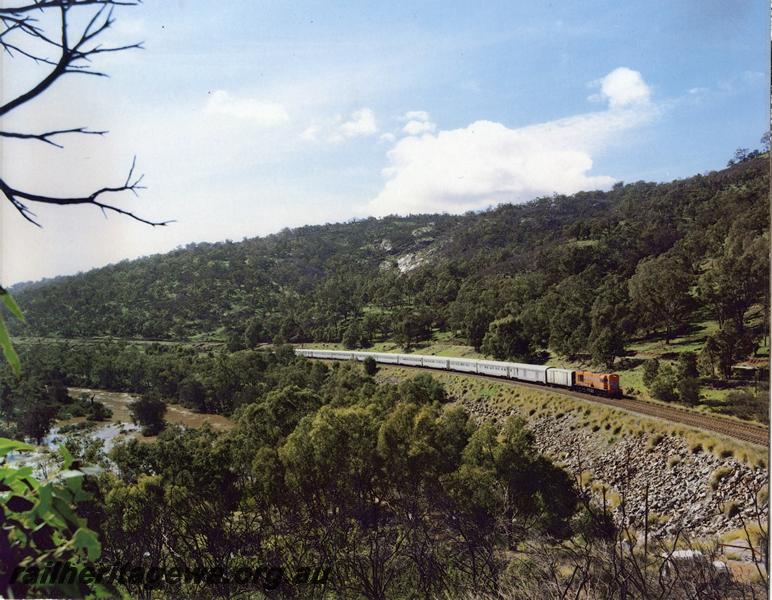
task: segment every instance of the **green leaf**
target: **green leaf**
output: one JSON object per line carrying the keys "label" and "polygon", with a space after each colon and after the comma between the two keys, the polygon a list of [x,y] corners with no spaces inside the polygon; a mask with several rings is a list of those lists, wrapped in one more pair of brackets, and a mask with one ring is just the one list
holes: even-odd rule
{"label": "green leaf", "polygon": [[25,443],[6,438],[0,438],[0,459],[13,451],[30,451],[35,450],[35,447]]}
{"label": "green leaf", "polygon": [[52,510],[55,516],[59,516],[68,521],[74,525],[78,526],[80,525],[80,521],[76,514],[72,510],[68,502],[56,494],[53,499]]}
{"label": "green leaf", "polygon": [[89,529],[81,527],[77,529],[74,535],[74,541],[77,548],[87,550],[88,559],[92,561],[98,559],[101,553],[101,545],[95,533]]}
{"label": "green leaf", "polygon": [[70,468],[74,460],[74,458],[65,445],[59,445],[58,451],[63,460],[63,467],[65,470]]}
{"label": "green leaf", "polygon": [[20,374],[21,370],[21,365],[17,354],[14,349],[3,317],[0,314],[0,346],[6,359],[9,363],[16,374]]}
{"label": "green leaf", "polygon": [[23,322],[26,322],[22,312],[11,295],[11,294],[1,287],[0,288],[0,299],[14,316]]}

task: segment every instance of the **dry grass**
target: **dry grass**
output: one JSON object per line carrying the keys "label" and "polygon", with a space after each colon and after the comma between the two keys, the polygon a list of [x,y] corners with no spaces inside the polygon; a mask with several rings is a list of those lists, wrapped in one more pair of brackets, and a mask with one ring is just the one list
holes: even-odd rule
{"label": "dry grass", "polygon": [[730,544],[736,542],[750,541],[755,546],[759,546],[763,540],[765,542],[768,534],[755,523],[747,523],[747,531],[742,528],[735,529],[724,533],[719,538],[722,543]]}
{"label": "dry grass", "polygon": [[[631,413],[608,406],[596,404],[550,391],[521,387],[505,382],[498,383],[458,374],[431,371],[432,375],[445,386],[449,398],[454,401],[466,400],[493,408],[505,415],[513,411],[527,419],[559,418],[567,422],[572,429],[582,428],[597,433],[603,433],[606,442],[613,443],[625,436],[648,436],[647,448],[652,450],[668,436],[678,436],[685,440],[691,453],[709,452],[720,458],[733,458],[752,467],[767,468],[767,449],[686,426]],[[383,381],[415,377],[415,370],[394,366],[383,365],[377,377]]]}
{"label": "dry grass", "polygon": [[732,469],[730,467],[722,466],[715,469],[712,473],[710,477],[709,484],[712,490],[716,491],[719,486],[721,481],[730,474],[732,473]]}
{"label": "dry grass", "polygon": [[740,513],[741,506],[738,502],[732,501],[726,501],[721,506],[721,510],[725,517],[731,518]]}
{"label": "dry grass", "polygon": [[664,434],[660,433],[655,433],[650,436],[647,445],[648,451],[653,451],[656,446],[664,439]]}

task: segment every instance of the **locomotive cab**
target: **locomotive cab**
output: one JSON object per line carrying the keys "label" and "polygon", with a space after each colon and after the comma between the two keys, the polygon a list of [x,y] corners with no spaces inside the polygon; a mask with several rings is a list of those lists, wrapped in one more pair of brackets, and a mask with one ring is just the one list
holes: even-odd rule
{"label": "locomotive cab", "polygon": [[575,371],[574,387],[582,391],[589,391],[590,393],[602,395],[610,397],[621,397],[621,390],[619,384],[619,375],[606,373],[596,373],[589,371]]}

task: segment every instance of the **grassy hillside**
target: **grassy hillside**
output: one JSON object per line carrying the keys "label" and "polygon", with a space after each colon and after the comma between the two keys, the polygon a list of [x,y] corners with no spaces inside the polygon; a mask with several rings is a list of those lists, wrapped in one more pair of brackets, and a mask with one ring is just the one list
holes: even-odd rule
{"label": "grassy hillside", "polygon": [[628,388],[643,389],[642,362],[654,358],[663,359],[659,396],[683,400],[694,395],[687,389],[697,372],[680,372],[665,364],[687,351],[697,355],[700,376],[716,383],[730,378],[734,363],[768,356],[768,154],[719,171],[662,184],[640,182],[616,185],[613,190],[537,199],[525,205],[503,205],[488,211],[460,216],[428,215],[363,220],[344,224],[305,227],[236,243],[197,244],[166,254],[121,263],[74,276],[16,286],[13,290],[29,322],[16,334],[68,338],[108,336],[160,340],[222,340],[233,350],[269,342],[323,343],[389,349],[419,349],[430,352],[600,366],[621,371]]}

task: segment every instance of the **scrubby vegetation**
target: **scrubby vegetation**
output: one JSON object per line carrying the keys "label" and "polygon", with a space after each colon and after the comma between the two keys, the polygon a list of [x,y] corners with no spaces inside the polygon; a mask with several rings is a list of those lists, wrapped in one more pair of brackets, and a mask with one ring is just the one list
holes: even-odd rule
{"label": "scrubby vegetation", "polygon": [[[646,436],[652,452],[668,433],[685,437],[690,449],[763,467],[766,459],[757,449],[684,428],[660,424],[548,392],[523,390],[448,373],[413,378],[401,370],[369,363],[328,365],[296,357],[288,342],[427,351],[428,344],[448,343],[453,353],[482,352],[495,358],[587,364],[617,370],[659,401],[705,406],[719,383],[728,389],[715,408],[746,418],[765,419],[764,389],[737,388],[731,380],[734,366],[768,345],[768,230],[767,169],[761,158],[747,158],[727,170],[668,184],[639,183],[460,216],[412,216],[303,228],[240,243],[200,244],[165,255],[115,265],[70,278],[17,286],[14,291],[28,321],[13,326],[28,338],[17,343],[24,370],[0,369],[0,407],[3,435],[42,442],[57,419],[84,418],[92,423],[109,417],[108,409],[90,397],[71,398],[69,386],[140,393],[131,407],[134,419],[156,442],[118,444],[105,458],[100,444],[69,436],[85,425],[70,423],[65,444],[80,459],[109,467],[88,482],[95,502],[74,506],[84,530],[96,532],[107,561],[130,561],[140,555],[159,566],[199,565],[229,569],[248,563],[277,565],[289,572],[300,563],[329,570],[328,590],[345,597],[493,596],[534,597],[547,590],[578,597],[588,590],[677,596],[692,588],[662,583],[663,562],[612,522],[609,509],[626,503],[588,470],[574,483],[564,470],[536,452],[531,435],[518,416],[478,422],[463,410],[464,398],[514,409],[522,417],[574,415],[572,427],[585,428],[610,444],[627,435]],[[236,424],[232,431],[189,430],[164,423],[167,405],[174,402],[199,412],[231,416]],[[168,581],[161,592],[168,597],[238,594],[246,589]],[[411,270],[400,269],[397,260],[409,254],[419,258]],[[720,467],[709,482],[715,490],[729,474]],[[728,586],[703,573],[719,598]],[[684,467],[674,454],[665,462],[674,472]],[[721,508],[728,517],[738,516],[739,507],[727,503]],[[636,566],[636,577],[619,577],[620,569]],[[602,507],[590,503],[591,490],[605,498]],[[137,342],[114,341],[103,337],[140,338]],[[128,594],[144,592],[128,583]]]}
{"label": "scrubby vegetation", "polygon": [[[617,186],[610,192],[588,192],[540,199],[522,206],[504,205],[483,213],[460,216],[434,215],[364,220],[347,224],[306,227],[237,243],[199,244],[164,255],[113,265],[78,276],[16,286],[13,290],[30,323],[20,333],[68,337],[111,336],[152,339],[185,339],[203,335],[227,340],[233,350],[262,342],[335,342],[350,347],[366,346],[379,339],[394,338],[405,348],[446,330],[479,349],[498,357],[520,358],[545,349],[567,358],[588,357],[599,365],[612,365],[636,336],[662,335],[667,342],[697,319],[714,319],[720,325],[699,357],[702,369],[726,378],[730,365],[754,352],[768,323],[748,324],[747,313],[755,305],[768,306],[768,169],[765,159],[747,159],[726,170],[666,184],[637,183]],[[418,251],[426,257],[417,267],[403,274],[395,265],[396,258]]]}
{"label": "scrubby vegetation", "polygon": [[[199,369],[212,368],[202,379],[206,404],[231,407],[238,427],[228,433],[167,427],[155,444],[127,443],[110,452],[114,468],[93,481],[98,502],[80,509],[102,541],[104,559],[120,563],[149,555],[154,565],[205,564],[227,569],[248,561],[281,566],[288,572],[300,563],[332,569],[331,588],[353,596],[388,597],[423,588],[427,593],[471,589],[495,591],[499,577],[508,563],[506,548],[542,536],[561,539],[574,533],[578,494],[567,474],[536,453],[521,420],[512,419],[500,426],[474,424],[460,408],[447,408],[445,389],[427,374],[397,385],[377,384],[358,364],[327,366],[296,357],[290,352],[268,353],[246,352],[199,357],[192,375],[204,375]],[[162,418],[163,400],[151,393],[131,405],[137,421],[151,428]],[[167,595],[195,594],[195,588],[167,586]],[[228,377],[238,368],[248,390]],[[169,362],[180,357],[170,352]]]}
{"label": "scrubby vegetation", "polygon": [[[57,390],[70,381],[84,382],[108,374],[115,385],[155,389],[180,367],[186,373],[185,383],[145,394],[138,404],[145,404],[157,418],[155,406],[184,397],[201,408],[228,410],[237,424],[231,431],[193,430],[167,425],[153,444],[134,440],[115,446],[106,462],[99,445],[68,437],[66,447],[82,461],[98,462],[111,467],[88,480],[93,501],[74,506],[84,527],[99,536],[102,561],[130,563],[143,555],[149,563],[163,568],[238,568],[240,565],[267,565],[295,574],[298,564],[328,570],[325,589],[339,597],[412,597],[417,590],[430,597],[511,593],[515,589],[577,591],[579,581],[585,588],[624,585],[615,579],[607,560],[616,560],[642,568],[635,583],[659,592],[687,585],[683,577],[657,583],[659,542],[651,542],[646,556],[618,544],[636,534],[617,529],[608,512],[624,503],[624,498],[586,473],[575,482],[566,472],[536,452],[532,437],[519,417],[492,423],[474,421],[458,403],[449,402],[461,385],[479,385],[453,374],[394,377],[399,368],[382,367],[376,379],[366,373],[363,364],[311,362],[279,347],[275,352],[191,352],[190,349],[159,346],[136,354],[136,347],[115,345],[110,369],[105,369],[104,352],[54,353],[54,345],[41,346],[50,353],[34,361],[29,346],[21,351],[26,364],[35,364],[28,378],[42,377],[50,363],[62,362]],[[521,399],[535,410],[566,415],[570,411],[610,432],[646,428],[641,421],[623,421],[623,416],[612,409],[599,413],[575,400],[540,392]],[[262,583],[160,581],[157,591],[162,597],[227,596],[261,588]],[[478,382],[482,386],[467,391],[492,400],[509,401],[499,383]],[[319,590],[285,578],[274,593],[301,596]],[[134,596],[148,591],[140,583],[122,582],[120,589]],[[713,589],[742,589],[745,584],[708,579]],[[590,502],[590,487],[606,499],[602,506]],[[140,369],[143,377],[130,377],[132,369]]]}

